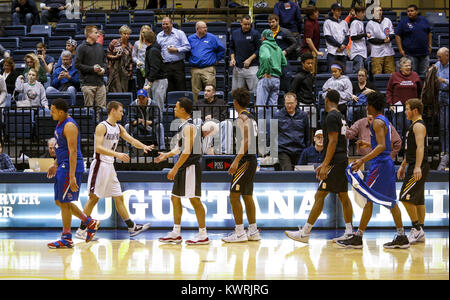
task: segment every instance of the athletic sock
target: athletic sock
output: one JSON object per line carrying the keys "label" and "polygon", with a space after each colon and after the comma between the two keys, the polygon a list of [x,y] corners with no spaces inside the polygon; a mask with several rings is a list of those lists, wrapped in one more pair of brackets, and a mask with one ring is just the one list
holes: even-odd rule
{"label": "athletic sock", "polygon": [[401,228],[397,228],[397,234],[400,235],[405,235],[404,229],[402,226]]}
{"label": "athletic sock", "polygon": [[422,229],[423,231],[424,229],[424,224],[419,224],[419,225]]}
{"label": "athletic sock", "polygon": [[129,220],[124,220],[124,221],[126,224],[128,228],[134,228],[135,224],[131,219],[127,219]]}
{"label": "athletic sock", "polygon": [[303,228],[302,231],[303,229],[303,233],[308,234],[309,234],[313,226],[314,225],[312,225],[308,223],[306,223]]}
{"label": "athletic sock", "polygon": [[238,225],[236,225],[236,231],[239,235],[239,233],[244,233],[244,225],[242,224]]}
{"label": "athletic sock", "polygon": [[346,234],[350,234],[353,233],[353,228],[352,223],[345,223],[346,228],[345,231]]}
{"label": "athletic sock", "polygon": [[178,234],[182,233],[181,232],[181,225],[177,224],[174,224],[173,231],[174,232]]}
{"label": "athletic sock", "polygon": [[421,226],[420,226],[418,221],[414,221],[416,222],[412,222],[412,227],[419,231],[421,230]]}
{"label": "athletic sock", "polygon": [[82,223],[87,223],[87,222],[90,217],[83,213],[82,213],[80,217]]}
{"label": "athletic sock", "polygon": [[365,231],[360,230],[359,228],[356,233],[357,236],[363,236],[364,232]]}
{"label": "athletic sock", "polygon": [[207,232],[206,228],[199,228],[199,233],[203,235],[207,235]]}
{"label": "athletic sock", "polygon": [[63,230],[62,235],[71,234],[71,228],[70,227],[68,228],[63,228]]}
{"label": "athletic sock", "polygon": [[248,229],[249,232],[253,232],[257,231],[257,224],[255,223],[253,224],[249,224]]}

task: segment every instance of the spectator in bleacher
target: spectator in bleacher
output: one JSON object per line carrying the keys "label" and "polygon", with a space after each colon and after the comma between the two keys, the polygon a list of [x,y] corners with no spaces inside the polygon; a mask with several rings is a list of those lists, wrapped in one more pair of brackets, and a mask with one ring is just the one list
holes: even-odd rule
{"label": "spectator in bleacher", "polygon": [[[220,122],[221,134],[221,147],[222,153],[231,154],[233,145],[232,146],[233,138],[233,126],[231,121],[227,120],[228,113],[228,109],[227,104],[224,100],[216,96],[216,88],[210,84],[206,84],[204,91],[204,95],[203,99],[199,99],[196,104],[195,109],[201,112],[202,117],[203,121],[215,120]],[[208,144],[207,148],[213,148],[213,136],[204,138],[203,142]]]}
{"label": "spectator in bleacher", "polygon": [[349,57],[353,62],[353,73],[357,73],[359,69],[365,68],[365,63],[367,56],[366,38],[371,36],[366,33],[363,21],[365,17],[365,8],[361,7],[355,7],[355,17],[350,24],[349,32],[351,39],[351,45]]}
{"label": "spectator in bleacher", "polygon": [[[161,120],[158,115],[158,105],[148,97],[148,92],[141,88],[137,93],[137,99],[131,103],[130,109],[131,113],[130,123],[125,125],[125,128],[133,137],[140,136],[140,138],[155,135],[160,150],[165,149],[164,138],[164,128]],[[128,145],[131,154],[133,154],[134,149],[130,149],[132,145]]]}
{"label": "spectator in bleacher", "polygon": [[96,26],[92,25],[85,26],[85,32],[86,40],[82,42],[82,44],[77,47],[75,61],[75,67],[79,72],[81,87],[83,93],[85,106],[98,106],[106,108],[106,90],[104,76],[106,69],[105,53],[102,46],[96,42],[98,38],[98,31]]}
{"label": "spectator in bleacher", "polygon": [[257,75],[259,79],[257,87],[256,100],[256,105],[263,106],[272,106],[266,109],[266,113],[264,117],[264,108],[258,108],[258,119],[262,119],[264,118],[269,121],[273,109],[275,109],[278,102],[278,95],[280,88],[280,78],[282,74],[282,69],[287,65],[287,61],[281,49],[274,40],[272,30],[267,29],[262,32],[262,43],[259,52],[259,58],[260,66]]}
{"label": "spectator in bleacher", "polygon": [[248,15],[244,15],[241,20],[241,28],[232,31],[230,38],[230,67],[233,67],[232,86],[233,89],[244,87],[255,94],[258,81],[256,75],[259,63],[258,58],[259,48],[261,44],[260,36],[259,32],[251,28],[251,17]]}
{"label": "spectator in bleacher", "polygon": [[47,148],[46,152],[42,155],[41,154],[40,158],[51,158],[56,159],[56,152],[55,150],[56,140],[53,136],[52,138],[48,139],[47,144]]}
{"label": "spectator in bleacher", "polygon": [[31,107],[29,106],[38,107],[43,107],[47,109],[49,108],[44,87],[37,79],[37,73],[34,69],[30,69],[27,74],[28,78],[26,83],[23,75],[19,76],[16,81],[16,86],[15,88],[18,93],[22,94],[22,98],[16,102],[17,107]]}
{"label": "spectator in bleacher", "polygon": [[173,27],[173,22],[169,17],[165,17],[162,21],[162,30],[157,36],[157,42],[161,45],[164,68],[168,77],[168,92],[173,91],[186,91],[185,70],[185,66],[184,62],[185,58],[185,54],[191,50],[191,46],[184,32]]}
{"label": "spectator in bleacher", "polygon": [[189,60],[191,66],[191,75],[192,91],[194,95],[194,103],[196,102],[198,93],[203,90],[203,87],[207,84],[212,84],[216,87],[216,70],[215,65],[224,58],[225,51],[226,49],[219,39],[213,34],[207,32],[207,25],[202,21],[196,22],[196,33],[189,36],[188,40],[191,46],[191,56]]}
{"label": "spectator in bleacher", "polygon": [[384,18],[382,12],[382,8],[379,6],[374,8],[373,19],[368,22],[366,26],[366,32],[368,35],[368,40],[371,52],[371,70],[372,74],[390,74],[395,72],[394,50],[392,46],[392,41],[395,37],[394,28],[390,19],[388,18]]}
{"label": "spectator in bleacher", "polygon": [[35,2],[32,0],[14,0],[12,4],[12,25],[20,25],[22,24],[27,26],[27,31],[29,32],[33,24],[37,24],[39,21],[39,12]]}
{"label": "spectator in bleacher", "polygon": [[308,6],[304,11],[306,15],[304,25],[304,34],[301,47],[301,54],[307,53],[311,53],[313,56],[313,67],[312,74],[317,74],[317,66],[318,62],[317,60],[317,56],[322,56],[325,54],[319,50],[320,44],[320,26],[318,21],[319,11],[317,7],[313,6]]}
{"label": "spectator in bleacher", "polygon": [[276,14],[272,14],[268,16],[268,21],[272,34],[273,38],[281,49],[286,59],[290,59],[294,60],[297,59],[296,49],[297,47],[297,41],[293,35],[288,29],[284,28],[279,25],[279,18]]}
{"label": "spectator in bleacher", "polygon": [[324,158],[324,154],[323,149],[324,149],[323,140],[323,131],[320,129],[315,131],[314,138],[314,143],[303,151],[297,164],[299,165],[303,165],[320,164],[323,162]]}
{"label": "spectator in bleacher", "polygon": [[[356,155],[362,156],[366,155],[372,151],[371,144],[371,138],[370,127],[375,117],[369,114],[368,113],[366,108],[366,115],[364,118],[360,119],[354,123],[351,127],[346,126],[345,137],[349,140],[357,139],[356,145],[357,147],[356,151]],[[394,160],[401,148],[402,140],[394,126],[390,122],[391,134],[391,158]]]}
{"label": "spectator in bleacher", "polygon": [[110,43],[106,53],[108,64],[108,75],[107,88],[108,92],[128,92],[130,83],[133,75],[133,66],[132,53],[133,47],[129,41],[131,30],[127,25],[124,25],[119,28],[120,39],[113,39]]}
{"label": "spectator in bleacher", "polygon": [[402,57],[408,57],[412,63],[412,70],[420,75],[425,75],[426,72],[429,66],[429,56],[432,50],[432,36],[431,27],[428,21],[425,17],[419,15],[419,11],[416,5],[412,4],[407,7],[407,17],[401,19],[397,26],[396,33],[396,40],[399,51]]}
{"label": "spectator in bleacher", "polygon": [[293,171],[295,166],[299,159],[304,149],[307,148],[310,143],[310,128],[309,119],[307,113],[297,107],[298,102],[295,93],[289,92],[284,95],[284,102],[285,106],[276,113],[274,118],[278,120],[278,160],[280,165],[281,171]]}
{"label": "spectator in bleacher", "polygon": [[143,25],[140,30],[139,39],[135,43],[133,47],[132,54],[132,59],[136,66],[136,77],[137,83],[136,87],[138,90],[143,88],[145,81],[145,55],[147,46],[144,41],[144,32],[153,30],[149,25]]}
{"label": "spectator in bleacher", "polygon": [[15,172],[16,172],[16,169],[11,159],[8,154],[2,152],[2,144],[0,141],[0,173]]}
{"label": "spectator in bleacher", "polygon": [[347,114],[347,107],[348,103],[352,101],[353,97],[353,91],[352,84],[350,80],[344,73],[344,68],[343,64],[339,61],[335,61],[331,66],[331,70],[332,76],[325,83],[322,88],[322,93],[323,99],[325,99],[326,95],[329,90],[334,90],[338,92],[340,96],[338,107],[338,109],[346,118]]}
{"label": "spectator in bleacher", "polygon": [[441,151],[444,156],[447,155],[446,159],[448,164],[449,142],[449,133],[450,129],[449,124],[449,49],[445,47],[441,47],[437,53],[438,61],[435,65],[437,69],[437,73],[438,79],[440,83],[439,100],[440,110],[440,129]]}
{"label": "spectator in bleacher", "polygon": [[386,94],[387,103],[391,105],[391,109],[394,113],[394,117],[393,122],[395,127],[403,136],[410,124],[410,121],[405,118],[404,108],[407,100],[413,98],[419,98],[421,94],[422,86],[421,80],[416,72],[412,71],[412,64],[411,60],[405,57],[402,57],[399,62],[399,71],[393,73],[388,83]]}
{"label": "spectator in bleacher", "polygon": [[274,14],[278,15],[279,19],[280,26],[287,29],[292,32],[294,36],[298,36],[302,31],[302,20],[300,8],[299,4],[295,3],[294,1],[284,0],[279,0],[274,6]]}
{"label": "spectator in bleacher", "polygon": [[5,80],[3,76],[0,76],[0,107],[5,107],[6,105],[7,96],[8,96],[7,88]]}
{"label": "spectator in bleacher", "polygon": [[[77,41],[71,38],[70,38],[66,41],[66,45],[65,50],[70,51],[72,59],[72,62],[75,62],[75,57],[77,45]],[[58,59],[58,60],[53,67],[54,71],[55,69],[62,65],[62,59],[61,55]]]}
{"label": "spectator in bleacher", "polygon": [[312,104],[315,102],[314,89],[314,85],[315,81],[314,76],[312,73],[314,66],[314,58],[313,54],[309,53],[304,53],[301,57],[301,66],[299,72],[295,76],[292,81],[290,87],[290,92],[296,93],[296,98],[300,103],[305,104]]}
{"label": "spectator in bleacher", "polygon": [[36,53],[40,63],[48,75],[52,74],[55,61],[55,59],[51,56],[47,56],[46,53],[46,47],[44,43],[40,42],[36,45]]}
{"label": "spectator in bleacher", "polygon": [[70,1],[69,3],[65,0],[44,0],[40,2],[41,14],[41,24],[46,25],[47,25],[49,21],[58,22],[61,18],[65,16],[66,9],[67,9],[71,7]]}
{"label": "spectator in bleacher", "polygon": [[33,69],[37,72],[38,76],[37,80],[41,83],[44,84],[48,81],[46,71],[42,65],[40,64],[39,59],[34,53],[30,53],[25,56],[25,61],[26,65],[23,72],[24,77],[26,81],[28,77],[27,75],[29,70]]}
{"label": "spectator in bleacher", "polygon": [[341,62],[345,66],[347,59],[347,51],[345,51],[349,41],[349,32],[348,25],[345,21],[340,19],[342,12],[341,6],[338,2],[331,5],[331,14],[329,18],[324,22],[323,29],[323,33],[326,41],[327,49],[327,57],[328,67],[331,68],[331,65],[337,60]]}
{"label": "spectator in bleacher", "polygon": [[148,91],[150,89],[153,100],[158,106],[160,110],[160,116],[161,120],[162,120],[168,85],[167,74],[164,67],[163,60],[161,52],[161,46],[157,42],[155,33],[152,31],[146,31],[144,34],[144,41],[147,45],[145,57],[145,65],[146,85],[143,87]]}
{"label": "spectator in bleacher", "polygon": [[15,82],[17,78],[20,74],[19,73],[15,68],[15,64],[13,58],[9,57],[4,59],[3,66],[3,71],[2,75],[5,80],[6,85],[8,94],[13,94],[15,87]]}
{"label": "spectator in bleacher", "polygon": [[367,101],[366,94],[376,91],[374,84],[368,80],[368,71],[364,68],[358,70],[357,75],[357,81],[352,82],[353,95],[352,96],[353,101],[352,106],[348,106],[348,121],[351,123],[356,121],[366,116],[366,107]]}
{"label": "spectator in bleacher", "polygon": [[61,55],[63,64],[54,70],[52,77],[51,86],[47,87],[46,92],[47,93],[65,92],[70,93],[71,97],[71,105],[75,105],[76,101],[76,93],[78,89],[79,85],[79,75],[78,71],[74,66],[72,62],[72,55],[69,50],[64,50]]}

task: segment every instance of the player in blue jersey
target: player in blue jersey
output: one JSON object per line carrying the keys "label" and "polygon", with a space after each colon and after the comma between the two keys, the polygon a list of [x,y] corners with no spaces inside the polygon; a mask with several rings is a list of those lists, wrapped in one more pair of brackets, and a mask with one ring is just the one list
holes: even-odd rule
{"label": "player in blue jersey", "polygon": [[[391,149],[391,134],[390,123],[382,113],[386,104],[384,96],[376,91],[367,95],[368,107],[367,105],[368,114],[376,116],[370,127],[371,143],[372,151],[363,157],[357,160],[347,168],[346,173],[349,181],[360,195],[367,199],[361,218],[358,230],[350,239],[337,241],[338,246],[349,248],[363,248],[362,237],[372,215],[373,203],[382,205],[390,209],[397,229],[397,234],[393,241],[388,243],[384,244],[384,248],[409,248],[409,241],[405,234],[402,222],[400,210],[396,200],[396,177],[393,160],[390,155]],[[371,161],[370,168],[365,181],[358,177],[356,173],[361,167],[363,163]]]}
{"label": "player in blue jersey", "polygon": [[78,126],[71,116],[68,115],[68,104],[62,99],[56,99],[51,106],[51,115],[54,121],[58,121],[55,131],[55,136],[56,142],[55,146],[56,156],[55,164],[49,168],[47,176],[49,178],[55,177],[54,189],[56,206],[60,206],[63,226],[63,232],[60,240],[48,244],[48,248],[73,248],[71,229],[71,224],[72,214],[79,218],[87,225],[89,233],[86,238],[86,242],[91,241],[99,227],[100,222],[86,215],[75,205],[71,202],[78,200],[80,186],[84,169],[84,164],[80,144],[80,131]]}

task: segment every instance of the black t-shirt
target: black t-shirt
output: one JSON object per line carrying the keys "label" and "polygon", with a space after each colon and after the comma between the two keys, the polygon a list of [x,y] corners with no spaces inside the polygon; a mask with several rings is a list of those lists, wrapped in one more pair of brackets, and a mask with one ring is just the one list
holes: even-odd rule
{"label": "black t-shirt", "polygon": [[[415,165],[416,159],[416,155],[417,147],[415,135],[413,129],[413,128],[416,123],[421,123],[424,127],[425,125],[424,121],[420,119],[415,122],[411,124],[406,134],[406,141],[405,145],[406,157],[407,163],[410,164]],[[427,133],[424,138],[424,156],[422,161],[422,165],[426,163],[427,162],[428,154],[428,142]]]}
{"label": "black t-shirt", "polygon": [[333,110],[327,113],[322,124],[324,143],[324,154],[325,156],[329,144],[328,133],[333,132],[338,132],[338,142],[336,146],[335,152],[330,164],[342,163],[346,163],[348,159],[347,152],[347,141],[345,136],[345,132],[346,128],[345,126],[346,122],[343,116],[338,110]]}
{"label": "black t-shirt", "polygon": [[[200,154],[195,154],[195,152],[200,150],[195,148],[196,138],[198,139],[199,135],[198,134],[199,130],[197,128],[197,132],[194,136],[194,141],[192,141],[194,144],[192,151],[188,158],[180,168],[181,169],[186,168],[191,165],[199,163],[201,159],[202,155]],[[180,156],[184,148],[185,144],[184,128],[189,125],[190,126],[195,126],[191,118],[190,118],[184,122],[179,126],[177,134],[178,142],[178,146],[180,149]],[[199,144],[198,140],[197,142]]]}

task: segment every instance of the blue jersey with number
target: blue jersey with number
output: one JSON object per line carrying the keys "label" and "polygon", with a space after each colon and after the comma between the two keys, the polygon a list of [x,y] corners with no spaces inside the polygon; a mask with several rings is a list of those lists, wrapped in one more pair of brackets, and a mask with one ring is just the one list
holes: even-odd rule
{"label": "blue jersey with number", "polygon": [[[384,122],[387,129],[387,132],[385,136],[385,150],[376,157],[375,156],[374,160],[385,159],[385,158],[390,157],[391,151],[391,132],[390,123],[385,116],[381,115],[378,115],[374,120],[378,119],[383,121]],[[372,150],[378,145],[375,132],[373,129],[373,122],[370,126],[370,130],[371,144]]]}
{"label": "blue jersey with number", "polygon": [[80,129],[76,122],[74,121],[72,117],[68,117],[63,121],[57,124],[54,134],[56,141],[55,149],[58,166],[58,170],[63,169],[69,171],[70,166],[69,163],[69,150],[67,140],[63,134],[63,131],[66,124],[70,122],[75,124],[78,128],[77,143],[77,159],[76,172],[84,172],[84,168],[83,157],[81,152]]}

